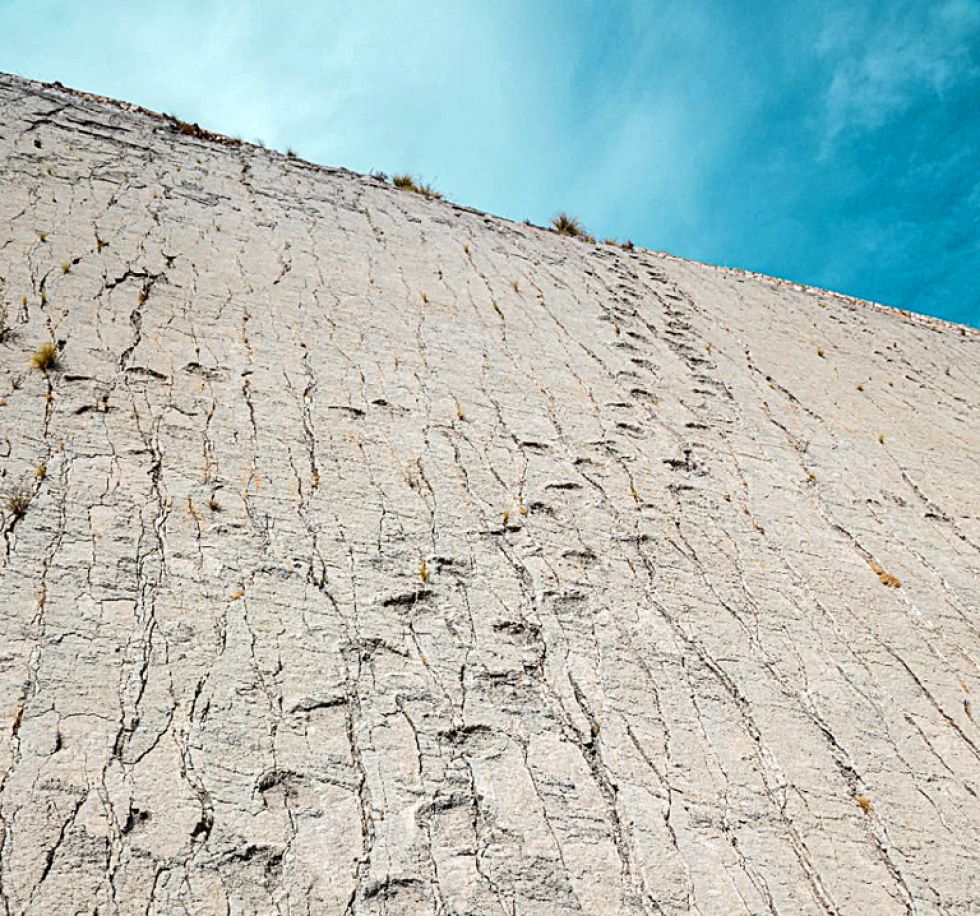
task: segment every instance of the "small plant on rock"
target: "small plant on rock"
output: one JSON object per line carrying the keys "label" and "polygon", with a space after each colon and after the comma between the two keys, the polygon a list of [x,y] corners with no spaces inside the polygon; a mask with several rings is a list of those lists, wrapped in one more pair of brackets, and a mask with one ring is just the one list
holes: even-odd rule
{"label": "small plant on rock", "polygon": [[557,214],[551,221],[552,228],[560,235],[564,236],[580,238],[585,237],[586,233],[583,225],[579,219],[562,211]]}
{"label": "small plant on rock", "polygon": [[18,519],[24,516],[30,504],[32,494],[27,485],[22,483],[16,486],[8,495],[5,502],[5,505],[8,512],[14,519]]}
{"label": "small plant on rock", "polygon": [[43,345],[32,355],[31,362],[32,367],[40,371],[48,372],[57,368],[59,363],[59,355],[57,347],[52,343],[48,343]]}
{"label": "small plant on rock", "polygon": [[434,189],[430,184],[421,182],[408,174],[401,174],[393,176],[392,181],[395,187],[405,190],[408,190],[430,199],[442,199],[442,194]]}
{"label": "small plant on rock", "polygon": [[885,570],[880,564],[873,560],[869,560],[869,564],[883,586],[896,589],[901,588],[902,584],[900,579],[893,574]]}

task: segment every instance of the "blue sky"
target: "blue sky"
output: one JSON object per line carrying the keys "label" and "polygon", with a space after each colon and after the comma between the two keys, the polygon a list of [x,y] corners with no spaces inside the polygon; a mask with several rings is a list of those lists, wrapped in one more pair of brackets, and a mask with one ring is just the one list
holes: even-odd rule
{"label": "blue sky", "polygon": [[164,109],[223,133],[258,139],[324,164],[416,173],[459,202],[517,219],[545,223],[559,208],[574,212],[599,236],[615,236],[686,257],[756,270],[980,326],[980,0],[805,2],[678,0],[529,0],[325,3],[251,0],[99,0],[0,0],[0,69]]}

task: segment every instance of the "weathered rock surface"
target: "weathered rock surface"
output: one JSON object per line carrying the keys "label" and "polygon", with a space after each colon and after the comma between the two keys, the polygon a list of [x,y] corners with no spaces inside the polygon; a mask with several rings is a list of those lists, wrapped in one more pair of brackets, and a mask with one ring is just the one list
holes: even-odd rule
{"label": "weathered rock surface", "polygon": [[[0,565],[0,887],[5,913],[880,914],[980,913],[980,679],[978,413],[980,346],[973,332],[794,285],[645,252],[585,244],[251,147],[194,135],[141,110],[5,76],[0,81],[0,287],[6,327],[0,347],[0,489],[5,497]],[[57,369],[32,369],[31,355],[52,342],[60,350]]]}

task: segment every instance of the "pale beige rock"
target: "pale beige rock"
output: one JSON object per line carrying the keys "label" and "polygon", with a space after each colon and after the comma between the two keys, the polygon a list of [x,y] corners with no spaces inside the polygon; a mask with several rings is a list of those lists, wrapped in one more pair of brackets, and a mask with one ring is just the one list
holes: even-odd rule
{"label": "pale beige rock", "polygon": [[[127,106],[5,76],[0,79],[0,278],[6,330],[0,346],[0,491],[30,487],[23,516],[4,508],[0,582],[0,890],[6,913],[459,914],[957,914],[980,912],[980,704],[978,346],[975,332],[768,278],[568,239],[242,144],[178,133],[172,122]],[[61,352],[56,372],[31,369],[31,353],[53,341]]]}

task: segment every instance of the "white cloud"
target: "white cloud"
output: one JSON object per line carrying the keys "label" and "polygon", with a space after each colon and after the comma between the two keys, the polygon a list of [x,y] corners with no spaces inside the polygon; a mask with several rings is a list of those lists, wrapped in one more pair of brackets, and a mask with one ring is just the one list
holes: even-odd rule
{"label": "white cloud", "polygon": [[875,130],[922,98],[941,98],[951,86],[977,75],[977,65],[971,54],[980,35],[980,4],[968,0],[949,0],[945,3],[919,3],[885,4],[879,8],[839,8],[829,15],[814,47],[821,63],[831,69],[824,101],[825,141],[831,145],[843,132]]}

